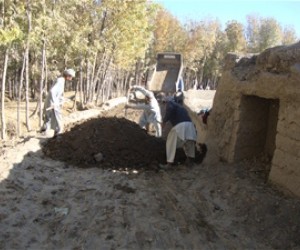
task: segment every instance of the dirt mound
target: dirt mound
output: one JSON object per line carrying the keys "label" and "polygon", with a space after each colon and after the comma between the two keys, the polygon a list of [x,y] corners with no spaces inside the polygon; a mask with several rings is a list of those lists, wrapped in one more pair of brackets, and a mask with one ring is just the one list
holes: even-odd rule
{"label": "dirt mound", "polygon": [[[67,132],[58,137],[50,139],[43,147],[43,150],[46,155],[57,160],[66,162],[79,167],[96,167],[116,169],[157,169],[160,163],[166,163],[165,152],[165,140],[153,136],[148,134],[135,123],[124,118],[110,117],[106,118],[102,118],[92,119],[81,124],[76,125]],[[186,158],[183,149],[177,149],[175,163],[180,164],[184,162]],[[196,163],[201,163],[207,150],[204,144],[202,155],[196,150]]]}
{"label": "dirt mound", "polygon": [[[105,118],[102,117],[89,120],[81,124],[76,125],[67,132],[58,137],[49,140],[43,149],[46,155],[58,160],[67,162],[80,167],[96,167],[120,169],[132,168],[136,169],[152,167],[165,161],[165,140],[149,135],[135,123],[124,118],[111,117]],[[102,161],[96,160],[94,157],[100,153],[104,156]]]}
{"label": "dirt mound", "polygon": [[[143,129],[141,129],[137,123],[141,113],[137,111],[129,110],[125,119],[123,107],[119,106],[104,114],[100,117],[92,119],[70,126],[65,133],[56,138],[49,139],[43,147],[43,152],[48,156],[56,160],[63,161],[82,168],[92,167],[96,167],[121,170],[130,169],[140,169],[157,170],[160,163],[166,163],[165,142],[166,135],[162,138],[156,138],[152,130],[149,134]],[[200,164],[205,156],[207,149],[205,145],[201,145],[201,152],[196,150],[196,154],[195,163]],[[183,149],[179,148],[176,153],[174,164],[182,164],[186,159]]]}

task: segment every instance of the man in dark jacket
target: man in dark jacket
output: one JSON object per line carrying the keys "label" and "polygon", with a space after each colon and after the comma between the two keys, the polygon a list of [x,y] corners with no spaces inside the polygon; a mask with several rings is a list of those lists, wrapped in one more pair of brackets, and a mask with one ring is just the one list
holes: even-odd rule
{"label": "man in dark jacket", "polygon": [[172,128],[168,134],[167,138],[166,147],[166,153],[167,165],[160,165],[161,168],[169,168],[173,164],[176,152],[176,148],[182,147],[187,157],[187,164],[190,165],[192,161],[195,157],[195,145],[197,136],[195,127],[190,118],[186,109],[181,105],[172,100],[165,98],[164,102],[166,106],[165,105],[166,110],[165,115],[163,119],[163,125],[168,122],[172,123]]}

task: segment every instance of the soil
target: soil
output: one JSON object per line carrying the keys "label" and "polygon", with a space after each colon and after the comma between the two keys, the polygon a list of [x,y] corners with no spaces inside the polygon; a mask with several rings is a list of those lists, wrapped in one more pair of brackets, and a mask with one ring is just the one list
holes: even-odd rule
{"label": "soil", "polygon": [[[128,111],[126,118],[119,116],[124,114],[124,110],[121,105],[102,116],[74,125],[69,126],[66,132],[58,137],[50,139],[43,147],[44,154],[56,160],[64,161],[78,167],[97,167],[122,170],[127,169],[133,170],[134,169],[139,170],[143,169],[154,170],[159,170],[159,164],[166,164],[165,149],[166,141],[162,138],[158,138],[154,136],[154,130],[148,134],[146,130],[140,128],[137,123],[133,121],[142,112],[136,111]],[[175,164],[180,164],[184,162],[186,158],[182,149],[178,149],[176,155]],[[199,164],[204,157],[205,151],[201,154],[196,149],[197,155],[196,160]],[[96,158],[101,153],[101,159]]]}
{"label": "soil", "polygon": [[[99,111],[100,116],[67,126],[66,133],[56,138],[50,138],[33,133],[11,147],[2,147],[0,178],[0,249],[173,249],[300,249],[300,222],[299,199],[282,193],[270,183],[266,182],[268,162],[261,159],[254,159],[236,164],[229,164],[218,162],[218,164],[198,163],[189,168],[177,157],[177,165],[166,171],[158,170],[157,164],[166,160],[164,154],[165,141],[145,132],[136,123],[140,113],[130,110],[125,118],[123,105],[116,108],[108,111]],[[104,156],[103,160],[96,161],[94,156],[100,153]]]}
{"label": "soil", "polygon": [[[165,144],[164,140],[147,134],[145,130],[140,129],[137,124],[124,118],[106,117],[99,117],[77,125],[65,133],[58,137],[49,140],[45,145],[43,149],[46,155],[54,159],[66,162],[79,167],[97,167],[117,169],[135,168],[133,169],[147,168],[164,162],[165,156],[164,152]],[[96,160],[97,154],[102,154],[103,159]]]}

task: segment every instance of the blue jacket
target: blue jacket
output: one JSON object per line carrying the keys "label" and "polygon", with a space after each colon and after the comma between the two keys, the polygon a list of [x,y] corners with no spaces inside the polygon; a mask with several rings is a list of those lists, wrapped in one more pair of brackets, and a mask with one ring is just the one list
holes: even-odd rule
{"label": "blue jacket", "polygon": [[173,101],[168,101],[166,104],[166,112],[163,121],[164,123],[170,121],[172,125],[172,126],[176,126],[178,124],[182,122],[190,122],[191,120],[186,109],[181,105]]}

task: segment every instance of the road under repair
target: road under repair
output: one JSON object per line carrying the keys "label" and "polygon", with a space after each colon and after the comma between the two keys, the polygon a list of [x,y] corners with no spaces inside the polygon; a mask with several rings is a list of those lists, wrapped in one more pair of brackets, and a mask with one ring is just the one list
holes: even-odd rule
{"label": "road under repair", "polygon": [[[129,112],[125,122],[123,106],[113,111],[103,112],[100,117],[69,127],[67,133],[56,139],[32,138],[4,152],[1,158],[3,165],[1,169],[0,197],[0,249],[7,249],[299,249],[300,245],[299,233],[300,221],[299,200],[285,196],[265,182],[263,161],[247,161],[237,164],[228,164],[220,162],[216,164],[203,163],[188,167],[180,163],[173,169],[159,172],[157,165],[164,153],[164,143],[153,137],[149,137],[135,124],[131,122],[138,119],[139,113],[135,111]],[[94,155],[101,152],[104,157],[102,165],[94,159]],[[150,153],[147,157],[140,157],[136,152]],[[97,133],[101,133],[100,145],[97,141]],[[64,138],[69,140],[68,144],[63,144]],[[121,137],[122,133],[126,135],[127,141]]]}

